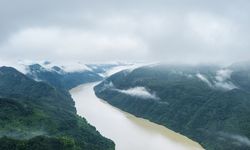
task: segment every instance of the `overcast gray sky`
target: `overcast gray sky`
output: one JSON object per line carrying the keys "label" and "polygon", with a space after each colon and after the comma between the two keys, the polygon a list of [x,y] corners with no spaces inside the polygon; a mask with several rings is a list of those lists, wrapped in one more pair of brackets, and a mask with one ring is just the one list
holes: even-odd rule
{"label": "overcast gray sky", "polygon": [[250,0],[98,0],[66,0],[0,0],[0,58],[2,61],[9,60],[41,60],[64,61],[81,61],[85,62],[104,61],[155,61],[198,62],[230,62],[241,61],[250,59]]}

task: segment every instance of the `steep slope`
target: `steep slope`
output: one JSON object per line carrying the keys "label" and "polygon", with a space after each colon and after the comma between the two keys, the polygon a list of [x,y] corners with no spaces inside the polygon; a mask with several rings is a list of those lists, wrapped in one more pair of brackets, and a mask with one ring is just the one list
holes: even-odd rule
{"label": "steep slope", "polygon": [[[222,68],[215,66],[152,66],[139,68],[132,71],[123,71],[116,74],[107,79],[94,88],[97,96],[105,100],[111,104],[121,109],[137,116],[142,117],[163,125],[173,130],[181,133],[197,141],[208,150],[243,150],[250,149],[250,121],[249,117],[250,113],[250,92],[248,88],[249,74],[246,70],[232,70],[232,68]],[[243,82],[243,80],[248,82]]]}
{"label": "steep slope", "polygon": [[73,101],[68,92],[56,88],[42,82],[36,82],[13,68],[7,67],[1,67],[0,70],[0,136],[4,138],[0,138],[0,149],[14,150],[15,149],[39,149],[44,150],[51,149],[64,149],[109,150],[114,149],[114,143],[111,141],[103,137],[97,132],[95,128],[88,124],[85,119],[77,116]]}

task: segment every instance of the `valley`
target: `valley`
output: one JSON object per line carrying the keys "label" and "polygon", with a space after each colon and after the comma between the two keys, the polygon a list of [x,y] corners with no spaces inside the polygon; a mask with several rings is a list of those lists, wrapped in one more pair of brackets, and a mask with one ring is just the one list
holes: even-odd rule
{"label": "valley", "polygon": [[156,124],[144,119],[136,117],[128,113],[122,111],[110,105],[104,101],[96,97],[93,88],[98,83],[90,83],[81,85],[71,90],[70,92],[76,104],[77,113],[82,116],[86,118],[90,124],[94,125],[101,134],[111,139],[115,142],[116,146],[116,150],[137,150],[141,149],[146,150],[155,150],[153,149],[162,150],[170,149],[179,150],[203,150],[203,148],[197,143],[189,139],[188,138],[168,129],[167,128]]}

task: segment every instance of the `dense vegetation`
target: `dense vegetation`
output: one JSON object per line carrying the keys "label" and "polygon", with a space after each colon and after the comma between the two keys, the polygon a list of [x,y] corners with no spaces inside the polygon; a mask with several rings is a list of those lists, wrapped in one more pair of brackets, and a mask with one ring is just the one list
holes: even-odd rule
{"label": "dense vegetation", "polygon": [[59,137],[61,138],[52,137],[39,136],[26,140],[19,140],[6,137],[1,138],[0,141],[0,149],[3,150],[13,150],[11,149],[18,150],[74,150],[78,149],[75,144],[73,139],[70,139],[66,137]]}
{"label": "dense vegetation", "polygon": [[[175,131],[179,132],[200,143],[206,150],[243,150],[250,149],[250,91],[250,65],[245,67],[233,66],[224,69],[214,66],[162,66],[144,67],[136,69],[131,72],[127,71],[123,71],[113,75],[94,88],[97,96],[105,100],[111,104],[121,109],[137,116],[142,117],[163,125]],[[129,89],[134,87],[145,87],[148,91],[157,95],[160,100],[140,98],[142,97],[122,93],[116,89],[124,90]]]}
{"label": "dense vegetation", "polygon": [[114,149],[114,143],[110,140],[103,137],[96,130],[93,126],[89,125],[85,119],[77,115],[75,110],[74,103],[68,92],[65,90],[53,87],[43,82],[37,82],[22,74],[13,68],[5,67],[1,67],[0,70],[0,138],[0,149],[9,150],[48,150],[53,149],[78,150],[110,150]]}

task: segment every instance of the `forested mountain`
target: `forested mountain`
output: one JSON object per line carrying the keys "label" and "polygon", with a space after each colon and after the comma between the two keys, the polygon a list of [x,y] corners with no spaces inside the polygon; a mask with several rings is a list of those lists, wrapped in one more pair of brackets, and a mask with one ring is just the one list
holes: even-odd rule
{"label": "forested mountain", "polygon": [[206,150],[243,150],[250,149],[250,89],[250,65],[246,64],[238,64],[223,68],[218,66],[208,65],[193,66],[185,65],[158,65],[138,68],[132,71],[123,71],[115,74],[108,78],[97,86],[95,88],[96,95],[116,107],[140,117],[148,119],[159,124],[163,125],[192,139],[200,143]]}
{"label": "forested mountain", "polygon": [[37,82],[16,70],[16,69],[8,67],[1,67],[0,70],[0,137],[1,135],[0,144],[0,149],[7,150],[53,150],[57,149],[68,150],[110,150],[114,149],[114,143],[110,140],[103,137],[100,134],[93,126],[89,125],[85,119],[77,115],[74,102],[68,92],[65,90],[51,86],[43,82]]}

